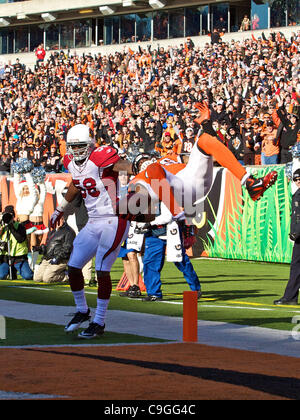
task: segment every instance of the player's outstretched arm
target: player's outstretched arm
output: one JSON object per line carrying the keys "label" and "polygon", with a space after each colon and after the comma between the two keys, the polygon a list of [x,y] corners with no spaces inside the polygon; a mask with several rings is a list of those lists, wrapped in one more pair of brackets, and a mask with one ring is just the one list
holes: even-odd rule
{"label": "player's outstretched arm", "polygon": [[200,115],[194,121],[200,125],[201,125],[203,121],[210,120],[210,111],[208,106],[206,102],[205,101],[202,103],[197,103],[193,106],[200,111]]}
{"label": "player's outstretched arm", "polygon": [[196,123],[202,126],[204,132],[213,136],[217,137],[217,135],[215,131],[212,126],[210,109],[209,108],[208,104],[204,101],[203,103],[196,103],[195,106],[200,112],[200,115],[193,121]]}

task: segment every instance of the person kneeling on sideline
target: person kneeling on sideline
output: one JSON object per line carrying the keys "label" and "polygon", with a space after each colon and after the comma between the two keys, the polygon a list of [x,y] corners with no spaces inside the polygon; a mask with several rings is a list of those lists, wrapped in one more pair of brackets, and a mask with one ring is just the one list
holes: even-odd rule
{"label": "person kneeling on sideline", "polygon": [[63,224],[55,231],[51,231],[48,235],[46,245],[41,247],[42,252],[44,256],[41,263],[34,274],[34,281],[48,283],[59,282],[63,282],[67,277],[66,273],[67,269],[67,264],[73,248],[73,242],[76,236],[75,232],[67,223],[66,218]]}

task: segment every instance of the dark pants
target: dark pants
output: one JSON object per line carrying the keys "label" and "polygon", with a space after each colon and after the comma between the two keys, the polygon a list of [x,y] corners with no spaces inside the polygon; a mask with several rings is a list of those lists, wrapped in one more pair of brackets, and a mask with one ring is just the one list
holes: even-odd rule
{"label": "dark pants", "polygon": [[280,163],[282,164],[290,162],[293,160],[292,154],[290,150],[282,149],[280,155]]}
{"label": "dark pants", "polygon": [[255,155],[254,153],[250,154],[249,153],[244,155],[244,164],[247,165],[255,165]]}
{"label": "dark pants", "polygon": [[294,243],[294,244],[290,269],[290,275],[288,283],[285,290],[284,297],[286,299],[289,301],[297,301],[298,299],[299,290],[300,286],[300,241],[298,241]]}

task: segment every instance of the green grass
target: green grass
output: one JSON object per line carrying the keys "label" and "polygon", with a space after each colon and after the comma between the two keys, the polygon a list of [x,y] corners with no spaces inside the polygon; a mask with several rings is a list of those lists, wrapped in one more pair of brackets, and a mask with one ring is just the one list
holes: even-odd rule
{"label": "green grass", "polygon": [[[226,322],[292,331],[293,325],[291,321],[293,316],[300,312],[300,307],[278,306],[273,305],[274,300],[282,296],[289,276],[289,264],[279,264],[222,260],[212,260],[201,259],[192,261],[201,283],[204,297],[198,303],[198,317],[202,320]],[[112,268],[113,292],[108,309],[115,309],[134,312],[140,312],[181,317],[183,308],[183,291],[189,290],[187,284],[182,275],[172,263],[166,263],[162,272],[162,289],[164,297],[164,302],[145,302],[135,299],[121,298],[115,289],[123,272],[122,262],[119,258]],[[74,302],[68,285],[47,285],[35,284],[31,281],[2,281],[0,283],[0,299],[49,305],[68,306],[73,307]],[[46,340],[47,344],[74,344],[74,337],[69,337],[64,334],[63,327],[24,321],[8,320],[12,327],[13,335],[6,340],[0,340],[0,345],[43,344],[36,341],[46,334],[40,334],[46,328],[51,341]],[[103,342],[138,342],[147,340],[120,334],[115,334],[107,332]],[[95,308],[96,302],[97,289],[87,287],[87,300],[90,307]]]}
{"label": "green grass", "polygon": [[[70,345],[87,344],[84,340],[78,338],[76,334],[66,334],[62,326],[19,320],[8,318],[6,321],[6,327],[7,335],[5,340],[0,340],[0,348],[4,346],[15,346],[48,345]],[[88,344],[115,344],[122,343],[126,344],[137,343],[165,342],[163,340],[155,339],[127,334],[115,333],[107,331],[103,336],[93,340],[92,343],[88,342]]]}

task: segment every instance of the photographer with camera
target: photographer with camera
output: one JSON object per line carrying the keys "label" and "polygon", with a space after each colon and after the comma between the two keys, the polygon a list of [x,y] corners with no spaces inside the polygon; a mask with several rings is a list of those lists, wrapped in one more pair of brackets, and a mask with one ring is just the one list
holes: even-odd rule
{"label": "photographer with camera", "polygon": [[47,238],[46,245],[42,245],[40,248],[40,253],[44,254],[42,261],[37,270],[35,270],[33,281],[38,282],[50,283],[57,282],[63,282],[67,276],[66,277],[67,264],[73,248],[73,242],[76,236],[75,231],[67,224],[66,217],[64,223],[55,231],[50,231]]}
{"label": "photographer with camera", "polygon": [[27,240],[26,229],[22,223],[15,221],[15,211],[12,205],[6,206],[2,215],[0,231],[0,279],[6,279],[8,275],[11,280],[16,279],[17,277],[17,272],[24,280],[31,280],[33,277],[33,273],[29,266],[27,257],[28,253],[28,244]]}
{"label": "photographer with camera", "polygon": [[294,243],[291,262],[290,271],[290,275],[289,280],[284,293],[283,297],[278,300],[273,301],[275,305],[297,305],[300,285],[300,169],[297,169],[293,174],[293,181],[297,189],[293,195],[292,200],[292,208],[291,223],[290,238]]}

